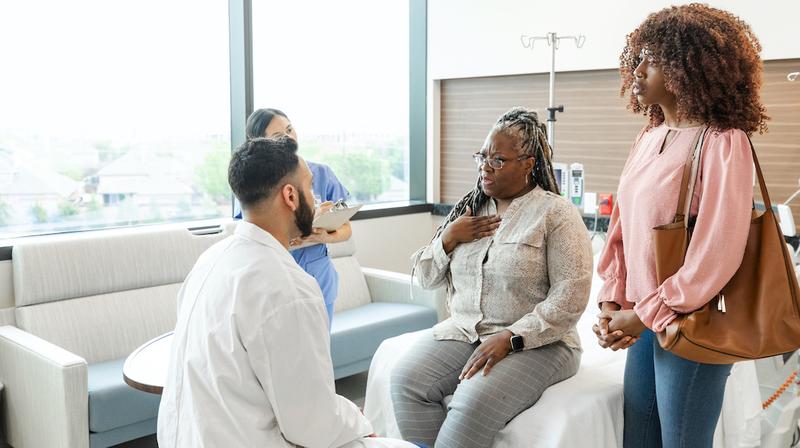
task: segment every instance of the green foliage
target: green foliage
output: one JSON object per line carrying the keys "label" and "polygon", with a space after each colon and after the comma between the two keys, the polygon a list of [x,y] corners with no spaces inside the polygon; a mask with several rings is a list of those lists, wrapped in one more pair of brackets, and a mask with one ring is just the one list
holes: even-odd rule
{"label": "green foliage", "polygon": [[110,140],[103,140],[95,142],[93,146],[97,150],[98,154],[98,158],[100,162],[110,162],[115,160],[126,153],[130,149],[127,147],[114,147]]}
{"label": "green foliage", "polygon": [[389,166],[386,161],[372,156],[366,151],[350,152],[343,155],[328,155],[325,159],[325,163],[329,164],[340,180],[351,193],[352,197],[360,202],[372,201],[389,188]]}
{"label": "green foliage", "polygon": [[48,220],[48,215],[46,210],[41,204],[37,202],[30,208],[30,213],[32,216],[35,223],[46,223]]}
{"label": "green foliage", "polygon": [[319,142],[311,140],[304,140],[300,142],[298,154],[302,156],[305,159],[312,161],[321,161],[325,159],[325,155],[326,151],[323,144]]}
{"label": "green foliage", "polygon": [[195,175],[196,181],[204,193],[214,200],[218,204],[229,203],[231,193],[227,178],[227,170],[230,159],[230,149],[222,145],[215,145],[215,147],[205,155],[203,162],[195,167]]}
{"label": "green foliage", "polygon": [[406,160],[405,160],[403,147],[398,143],[397,147],[394,145],[385,149],[385,158],[388,162],[390,167],[391,175],[399,179],[404,179],[406,176]]}
{"label": "green foliage", "polygon": [[78,181],[82,181],[86,175],[85,170],[80,168],[74,167],[69,167],[60,173],[74,180]]}
{"label": "green foliage", "polygon": [[91,201],[87,205],[87,210],[91,212],[99,211],[102,207],[102,205],[98,199],[98,195],[92,195],[92,197]]}
{"label": "green foliage", "polygon": [[74,216],[78,214],[78,209],[76,205],[69,201],[61,202],[58,207],[59,215],[62,217],[69,217]]}
{"label": "green foliage", "polygon": [[343,185],[350,191],[353,199],[365,202],[372,202],[389,189],[392,177],[407,180],[408,162],[406,137],[400,136],[387,138],[382,136],[369,137],[357,136],[348,140],[347,136],[328,136],[328,138],[302,139],[298,152],[307,160],[329,164]]}

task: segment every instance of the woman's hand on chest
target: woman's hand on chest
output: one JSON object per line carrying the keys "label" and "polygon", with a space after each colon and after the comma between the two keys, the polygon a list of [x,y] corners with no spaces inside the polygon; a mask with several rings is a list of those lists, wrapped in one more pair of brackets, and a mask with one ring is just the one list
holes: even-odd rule
{"label": "woman's hand on chest", "polygon": [[450,254],[458,244],[474,241],[483,238],[492,236],[500,225],[501,219],[499,215],[477,216],[473,216],[471,210],[468,206],[465,213],[447,226],[442,235],[442,243],[445,253]]}

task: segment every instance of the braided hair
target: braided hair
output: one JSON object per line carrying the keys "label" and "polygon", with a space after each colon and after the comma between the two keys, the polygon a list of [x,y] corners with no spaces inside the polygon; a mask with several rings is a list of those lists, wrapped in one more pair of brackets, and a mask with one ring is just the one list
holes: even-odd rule
{"label": "braided hair", "polygon": [[[514,137],[517,142],[517,148],[521,155],[528,155],[533,156],[535,163],[530,178],[531,186],[538,186],[547,191],[560,194],[559,188],[555,178],[552,163],[552,151],[548,144],[545,124],[540,122],[536,112],[522,107],[514,107],[498,118],[491,131],[501,133]],[[465,213],[468,206],[475,214],[488,202],[489,198],[482,190],[479,177],[475,187],[458,201],[437,230],[434,238],[439,237],[447,226]]]}

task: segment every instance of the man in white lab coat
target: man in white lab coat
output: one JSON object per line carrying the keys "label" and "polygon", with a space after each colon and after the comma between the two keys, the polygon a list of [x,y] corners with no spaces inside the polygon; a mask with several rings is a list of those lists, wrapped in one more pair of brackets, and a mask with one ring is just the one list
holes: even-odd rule
{"label": "man in white lab coat", "polygon": [[214,245],[201,255],[185,282],[178,296],[178,316],[168,374],[159,410],[158,441],[160,448],[187,447],[415,447],[407,442],[367,437],[372,433],[371,425],[353,403],[335,393],[330,352],[326,309],[318,284],[298,266],[287,250],[290,239],[310,234],[314,214],[311,171],[297,154],[297,143],[287,138],[257,139],[244,143],[232,156],[228,173],[230,186],[242,205],[244,215],[234,235]]}

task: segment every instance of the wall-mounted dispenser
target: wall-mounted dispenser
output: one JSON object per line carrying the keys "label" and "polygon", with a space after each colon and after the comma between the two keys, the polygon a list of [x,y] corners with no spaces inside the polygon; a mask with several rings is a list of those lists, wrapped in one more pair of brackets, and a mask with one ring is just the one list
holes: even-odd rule
{"label": "wall-mounted dispenser", "polygon": [[569,186],[569,198],[574,205],[581,207],[583,203],[584,185],[584,168],[582,164],[578,163],[574,163],[570,165]]}
{"label": "wall-mounted dispenser", "polygon": [[553,163],[554,174],[561,196],[569,199],[568,165],[564,163]]}

